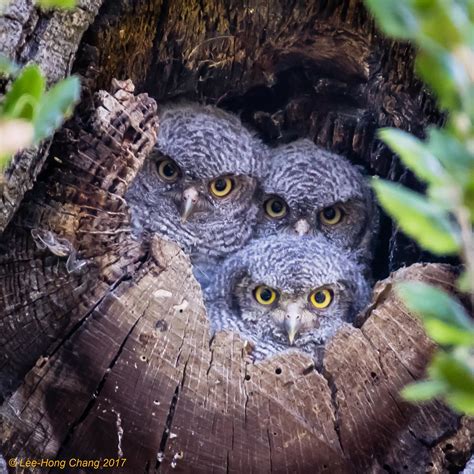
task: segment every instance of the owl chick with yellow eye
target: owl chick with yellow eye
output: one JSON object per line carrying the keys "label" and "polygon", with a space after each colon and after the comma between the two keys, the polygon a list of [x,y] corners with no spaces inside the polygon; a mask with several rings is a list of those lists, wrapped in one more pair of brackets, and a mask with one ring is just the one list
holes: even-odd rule
{"label": "owl chick with yellow eye", "polygon": [[323,235],[340,247],[355,252],[362,262],[368,263],[371,259],[373,239],[378,227],[378,210],[372,193],[361,173],[343,157],[321,149],[309,140],[304,139],[269,150],[262,186],[263,191],[260,201],[260,212],[256,232],[257,236],[262,236],[285,233],[303,235]]}
{"label": "owl chick with yellow eye", "polygon": [[252,341],[255,348],[253,355],[256,360],[290,349],[300,349],[317,357],[321,348],[336,332],[341,326],[352,322],[357,314],[369,301],[370,287],[363,275],[363,267],[348,254],[322,236],[312,238],[293,236],[273,236],[253,241],[240,251],[226,259],[216,275],[215,279],[205,293],[205,297],[212,330],[229,330],[239,332],[244,339]]}
{"label": "owl chick with yellow eye", "polygon": [[164,108],[159,113],[159,127],[157,141],[154,151],[147,159],[127,193],[126,198],[131,210],[134,235],[158,234],[179,244],[191,257],[194,264],[203,268],[220,258],[241,248],[252,236],[258,210],[255,194],[261,163],[259,153],[262,149],[260,142],[241,124],[240,119],[214,107],[189,104]]}

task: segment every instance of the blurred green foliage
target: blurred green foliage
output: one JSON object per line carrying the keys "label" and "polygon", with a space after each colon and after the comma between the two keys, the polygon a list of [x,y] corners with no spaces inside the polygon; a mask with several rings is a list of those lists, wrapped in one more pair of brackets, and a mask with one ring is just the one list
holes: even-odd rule
{"label": "blurred green foliage", "polygon": [[[387,144],[427,187],[425,195],[414,192],[399,185],[374,178],[373,186],[381,204],[404,231],[426,249],[436,254],[459,255],[465,264],[465,270],[458,282],[459,288],[474,306],[474,239],[472,226],[474,219],[474,0],[365,0],[382,30],[391,37],[412,42],[417,51],[416,66],[417,73],[432,90],[447,118],[444,128],[429,127],[425,141],[394,128],[381,130],[379,136]],[[418,282],[405,282],[397,285],[397,291],[409,310],[422,318],[428,335],[440,345],[427,370],[428,380],[408,385],[402,392],[406,399],[413,401],[429,400],[434,397],[440,398],[457,411],[474,416],[474,324],[472,318],[456,298],[437,288]]]}
{"label": "blurred green foliage", "polygon": [[[0,77],[11,81],[5,95],[0,98],[0,171],[7,165],[14,154],[18,151],[25,148],[38,145],[42,140],[53,134],[63,121],[72,111],[74,104],[79,100],[80,90],[80,83],[78,78],[74,76],[65,79],[52,86],[48,91],[46,87],[46,80],[38,66],[33,64],[27,65],[22,69],[7,57],[0,55]],[[76,0],[36,0],[38,7],[45,9],[55,8],[70,9],[76,5]],[[8,1],[0,0],[0,13],[8,5]]]}
{"label": "blurred green foliage", "polygon": [[58,8],[65,9],[69,9],[74,8],[76,4],[76,0],[36,0],[36,2],[41,8],[45,9]]}
{"label": "blurred green foliage", "polygon": [[[77,0],[34,0],[39,7],[44,10],[55,9],[55,8],[60,9],[71,9],[75,7],[77,3]],[[12,1],[10,0],[0,0],[0,15],[3,9]]]}
{"label": "blurred green foliage", "polygon": [[[18,149],[37,145],[44,139],[53,134],[67,116],[71,113],[73,105],[78,101],[80,93],[80,83],[78,77],[72,76],[60,81],[48,90],[46,88],[46,81],[39,67],[33,64],[27,66],[20,70],[3,57],[0,61],[0,74],[11,76],[16,74],[10,85],[9,89],[0,102],[0,135],[3,139],[0,144],[0,168],[3,168]],[[12,128],[11,124],[17,126]]]}

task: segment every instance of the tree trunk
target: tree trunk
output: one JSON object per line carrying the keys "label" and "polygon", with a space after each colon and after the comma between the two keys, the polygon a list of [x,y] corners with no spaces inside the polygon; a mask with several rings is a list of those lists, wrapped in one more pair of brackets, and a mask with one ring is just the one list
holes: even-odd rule
{"label": "tree trunk", "polygon": [[[76,9],[71,12],[42,13],[33,5],[32,0],[17,0],[10,3],[0,17],[0,53],[21,65],[31,62],[39,64],[46,77],[49,84],[56,82],[69,74],[83,33],[90,26],[103,0],[80,0]],[[4,230],[20,204],[25,192],[31,189],[47,157],[50,142],[48,141],[38,150],[30,150],[17,154],[0,181],[0,233]]]}
{"label": "tree trunk", "polygon": [[[1,395],[7,397],[0,409],[1,451],[4,457],[66,459],[119,458],[120,472],[180,471],[189,472],[453,472],[464,466],[470,450],[472,426],[438,402],[416,407],[400,400],[399,391],[405,384],[421,377],[434,348],[417,319],[408,313],[392,291],[392,281],[407,278],[424,280],[454,291],[455,274],[444,265],[417,265],[399,271],[376,287],[374,300],[356,328],[341,331],[329,344],[321,373],[306,355],[283,355],[253,366],[245,356],[245,343],[236,334],[219,334],[209,342],[208,326],[199,286],[193,278],[188,259],[174,245],[157,240],[138,244],[129,234],[129,212],[123,196],[156,138],[156,102],[146,94],[134,95],[131,82],[112,82],[112,78],[129,79],[159,102],[181,98],[215,103],[236,113],[272,144],[306,135],[322,146],[342,153],[374,174],[418,186],[409,174],[374,137],[375,129],[390,124],[422,135],[425,125],[442,119],[413,73],[413,52],[409,46],[388,41],[379,34],[359,1],[282,2],[105,0],[93,24],[80,39],[102,2],[83,1],[77,13],[40,15],[28,2],[17,8],[30,16],[7,15],[0,19],[0,35],[17,38],[7,52],[21,62],[38,59],[52,81],[73,70],[83,76],[83,98],[74,118],[55,138],[48,155],[48,149],[18,155],[5,176],[3,226],[12,219],[2,236],[0,262]],[[420,260],[424,255],[384,219],[377,256],[379,277],[402,264]],[[43,18],[41,27],[31,28],[31,18]]]}

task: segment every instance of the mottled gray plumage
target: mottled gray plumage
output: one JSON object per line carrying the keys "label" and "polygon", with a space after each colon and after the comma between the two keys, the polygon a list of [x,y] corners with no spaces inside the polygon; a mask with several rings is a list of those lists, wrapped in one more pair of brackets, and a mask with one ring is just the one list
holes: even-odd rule
{"label": "mottled gray plumage", "polygon": [[[243,127],[238,118],[214,107],[190,104],[166,108],[159,112],[159,129],[155,150],[145,163],[126,196],[131,208],[133,229],[136,236],[145,233],[158,234],[176,242],[190,255],[195,263],[206,264],[241,248],[252,235],[258,210],[254,196],[261,163],[258,156],[261,146],[257,139]],[[227,177],[232,183],[232,190],[226,197],[218,197],[211,192],[211,185],[219,178],[227,183]],[[177,170],[176,179],[170,180],[173,169]]]}
{"label": "mottled gray plumage", "polygon": [[[254,358],[259,359],[292,348],[298,348],[316,356],[321,347],[344,324],[351,323],[356,315],[369,301],[370,287],[363,275],[362,265],[353,259],[349,252],[345,252],[322,236],[310,237],[287,236],[282,234],[253,241],[243,249],[225,260],[212,283],[204,294],[213,332],[226,329],[236,331],[255,345]],[[280,296],[270,305],[263,305],[257,301],[257,289],[263,285],[278,291]],[[312,304],[310,295],[320,294],[325,290],[333,295],[331,303],[325,308],[318,309]],[[293,336],[293,344],[289,343]]]}
{"label": "mottled gray plumage", "polygon": [[[372,254],[372,241],[378,225],[378,211],[371,191],[364,177],[355,166],[342,157],[322,149],[309,140],[304,139],[269,150],[265,174],[262,184],[260,212],[256,234],[262,236],[280,233],[297,233],[301,235],[315,235],[322,234],[342,248],[348,249],[357,253],[361,261],[366,262],[370,261]],[[287,214],[278,218],[269,216],[267,206],[273,197],[281,197],[286,204]],[[329,224],[323,212],[331,217],[335,215],[335,207],[339,208],[341,215],[340,221],[335,224]]]}

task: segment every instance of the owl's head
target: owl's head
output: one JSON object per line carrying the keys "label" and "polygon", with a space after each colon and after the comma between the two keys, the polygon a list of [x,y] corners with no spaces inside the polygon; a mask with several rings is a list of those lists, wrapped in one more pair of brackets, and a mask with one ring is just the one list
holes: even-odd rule
{"label": "owl's head", "polygon": [[156,147],[140,171],[127,196],[132,208],[133,223],[136,230],[160,233],[178,242],[193,256],[220,256],[240,248],[250,236],[256,219],[257,209],[254,196],[261,163],[258,154],[261,147],[255,137],[243,127],[239,119],[217,108],[194,105],[184,105],[164,109],[159,114],[159,128]]}
{"label": "owl's head", "polygon": [[282,233],[305,235],[323,235],[343,248],[361,252],[367,258],[370,254],[370,245],[378,224],[378,212],[373,195],[363,175],[343,157],[323,150],[310,141],[305,139],[270,150],[268,154],[267,169],[263,171],[265,175],[262,184],[263,191],[260,197],[260,212],[256,234],[260,236]]}
{"label": "owl's head", "polygon": [[323,237],[274,236],[256,240],[235,255],[228,258],[219,271],[215,281],[206,294],[210,318],[214,329],[234,329],[255,342],[259,353],[274,353],[294,346],[312,353],[314,348],[326,342],[343,324],[352,322],[357,313],[367,304],[371,289],[363,274],[363,269],[351,256]]}

